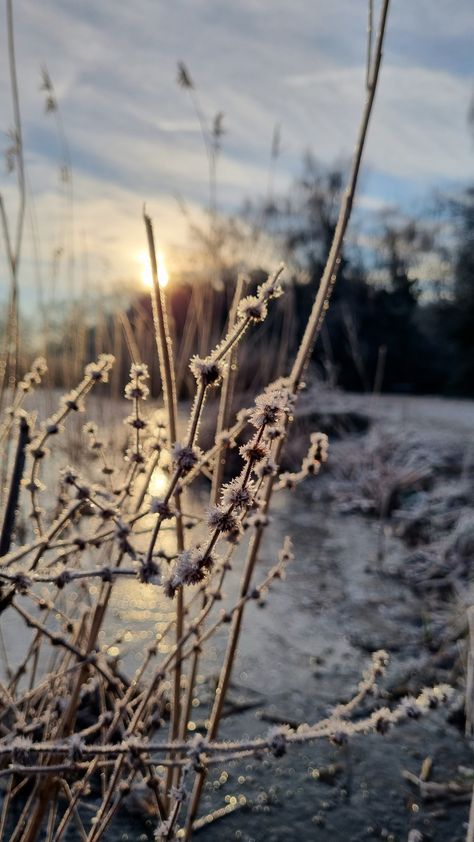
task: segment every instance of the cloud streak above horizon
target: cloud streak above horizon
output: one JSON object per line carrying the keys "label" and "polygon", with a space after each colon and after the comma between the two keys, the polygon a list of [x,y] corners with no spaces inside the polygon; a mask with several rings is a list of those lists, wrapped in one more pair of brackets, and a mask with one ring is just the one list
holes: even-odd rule
{"label": "cloud streak above horizon", "polygon": [[[225,112],[225,132],[219,170],[219,205],[225,212],[238,208],[245,199],[262,197],[266,191],[273,126],[278,122],[282,132],[282,150],[276,174],[276,189],[285,189],[300,172],[303,151],[310,149],[324,163],[350,156],[364,95],[366,4],[352,0],[244,0],[234,5],[211,0],[136,0],[132,3],[85,0],[74,4],[57,0],[16,0],[15,11],[17,57],[25,140],[25,154],[40,233],[42,259],[47,266],[64,210],[58,184],[59,145],[51,116],[44,115],[44,96],[40,92],[40,66],[47,65],[58,95],[74,171],[76,250],[83,233],[93,273],[106,266],[107,278],[131,277],[136,271],[136,253],[143,245],[140,211],[145,199],[156,218],[164,246],[174,248],[186,239],[186,224],[175,198],[179,194],[196,214],[207,202],[207,164],[200,131],[189,97],[176,84],[177,61],[184,60],[196,82],[203,110],[209,122],[218,111]],[[399,0],[391,9],[381,82],[367,148],[361,202],[369,206],[397,201],[407,203],[436,187],[453,188],[472,178],[473,146],[466,124],[472,93],[472,37],[474,28],[471,0],[453,0],[436,6],[428,0]],[[2,31],[0,107],[4,132],[11,124],[4,25]],[[11,210],[15,206],[13,177],[1,176],[0,187]],[[26,247],[24,272],[29,289],[34,286],[31,236]]]}

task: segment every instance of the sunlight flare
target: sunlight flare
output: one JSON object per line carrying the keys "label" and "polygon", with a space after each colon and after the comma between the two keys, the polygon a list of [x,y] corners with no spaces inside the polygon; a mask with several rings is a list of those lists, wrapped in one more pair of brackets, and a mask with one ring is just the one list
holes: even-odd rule
{"label": "sunlight flare", "polygon": [[[141,251],[138,256],[138,260],[141,266],[141,279],[144,286],[148,288],[151,288],[153,284],[153,280],[149,256],[146,251]],[[163,288],[167,286],[169,279],[169,275],[166,266],[164,256],[162,252],[158,252],[157,255],[158,277],[159,285]]]}
{"label": "sunlight flare", "polygon": [[160,497],[160,498],[164,496],[168,488],[169,482],[169,478],[162,469],[161,467],[157,467],[154,471],[151,478],[148,490],[152,496]]}

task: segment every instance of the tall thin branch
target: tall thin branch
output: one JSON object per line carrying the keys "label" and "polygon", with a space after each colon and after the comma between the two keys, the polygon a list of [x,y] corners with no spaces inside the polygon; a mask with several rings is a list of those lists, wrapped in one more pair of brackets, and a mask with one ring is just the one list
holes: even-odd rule
{"label": "tall thin branch", "polygon": [[[164,400],[167,417],[168,435],[168,442],[170,449],[177,440],[177,399],[172,344],[168,321],[166,303],[163,291],[160,287],[152,220],[144,211],[144,220],[147,236],[152,274],[152,302]],[[173,699],[171,721],[171,738],[176,739],[179,734],[181,710],[181,662],[180,658],[174,674],[173,691]],[[176,515],[176,539],[178,552],[182,552],[184,548],[184,531],[181,513],[181,503],[179,493],[174,496]],[[184,599],[183,588],[177,593],[176,620],[176,642],[182,639],[184,627]],[[172,771],[170,769],[168,783],[171,783]]]}

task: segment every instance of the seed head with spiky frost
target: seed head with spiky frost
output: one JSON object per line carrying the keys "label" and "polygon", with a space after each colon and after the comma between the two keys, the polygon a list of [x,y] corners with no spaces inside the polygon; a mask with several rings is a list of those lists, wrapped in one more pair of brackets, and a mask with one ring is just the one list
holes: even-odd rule
{"label": "seed head with spiky frost", "polygon": [[250,481],[244,484],[243,477],[237,477],[222,487],[221,498],[223,507],[234,506],[240,508],[250,506],[253,498],[254,486]]}
{"label": "seed head with spiky frost", "polygon": [[96,437],[98,433],[98,427],[96,423],[91,421],[89,421],[84,424],[83,428],[83,432],[87,435],[91,436]]}
{"label": "seed head with spiky frost", "polygon": [[283,421],[285,416],[289,411],[288,393],[285,389],[276,387],[274,388],[270,387],[255,399],[255,408],[252,413],[250,420],[251,424],[258,429],[262,427],[278,427]]}
{"label": "seed head with spiky frost", "polygon": [[150,511],[151,513],[160,515],[163,520],[172,518],[174,514],[169,504],[163,500],[161,500],[157,497],[153,497],[150,502]]}
{"label": "seed head with spiky frost", "polygon": [[33,458],[39,460],[45,457],[49,452],[48,448],[41,444],[41,438],[36,438],[28,445],[27,450],[31,454]]}
{"label": "seed head with spiky frost", "polygon": [[113,355],[105,354],[100,354],[97,361],[87,365],[85,369],[85,375],[93,381],[99,382],[100,381],[105,383],[108,382],[108,374],[114,363],[115,359]]}
{"label": "seed head with spiky frost", "polygon": [[131,427],[132,429],[139,430],[145,430],[148,426],[148,422],[144,418],[138,417],[133,413],[124,419],[124,423]]}
{"label": "seed head with spiky frost", "polygon": [[132,363],[130,371],[130,379],[145,379],[145,380],[149,379],[149,373],[148,366],[144,363]]}
{"label": "seed head with spiky frost", "polygon": [[288,737],[292,734],[291,729],[288,725],[278,725],[270,728],[267,734],[267,739],[270,750],[275,757],[280,758],[286,753]]}
{"label": "seed head with spiky frost", "polygon": [[239,452],[243,459],[250,460],[254,463],[256,463],[266,458],[269,454],[269,446],[263,441],[258,439],[256,435],[251,439],[247,443],[240,447]]}
{"label": "seed head with spiky frost", "polygon": [[37,492],[44,491],[46,487],[41,481],[35,478],[26,479],[26,478],[22,480],[22,485],[25,489],[31,493],[35,493]]}
{"label": "seed head with spiky frost", "polygon": [[31,366],[31,371],[39,376],[43,376],[48,370],[46,361],[44,357],[37,357],[33,362]]}
{"label": "seed head with spiky frost", "polygon": [[278,467],[272,458],[262,462],[256,467],[255,471],[256,477],[262,478],[275,475],[278,471]]}
{"label": "seed head with spiky frost", "polygon": [[140,381],[130,381],[125,387],[124,395],[127,400],[146,400],[149,394],[149,390],[148,386],[144,383]]}
{"label": "seed head with spiky frost", "polygon": [[169,577],[164,583],[164,591],[166,596],[173,598],[179,587],[197,584],[205,578],[206,572],[212,568],[214,563],[213,555],[202,550],[199,546],[191,549],[182,551],[179,555],[175,566]]}
{"label": "seed head with spiky frost", "polygon": [[257,296],[265,301],[280,297],[283,293],[283,289],[278,278],[271,276],[257,288]]}
{"label": "seed head with spiky frost", "polygon": [[178,443],[174,443],[172,452],[173,454],[173,460],[176,465],[183,474],[188,473],[198,461],[198,453],[197,449],[189,446]]}
{"label": "seed head with spiky frost", "polygon": [[222,377],[225,366],[223,362],[214,360],[212,357],[202,358],[196,355],[191,360],[190,365],[190,369],[198,383],[202,383],[206,387],[213,385],[217,385]]}
{"label": "seed head with spiky frost", "polygon": [[208,525],[211,530],[217,530],[224,533],[228,533],[238,531],[239,526],[238,521],[234,513],[227,508],[218,506],[213,506],[208,510],[207,521]]}
{"label": "seed head with spiky frost", "polygon": [[71,391],[60,398],[60,403],[71,411],[75,411],[80,412],[84,411],[84,404],[79,395],[76,389]]}
{"label": "seed head with spiky frost", "polygon": [[238,309],[238,314],[241,319],[251,319],[254,321],[263,321],[267,314],[267,306],[264,300],[259,299],[257,296],[251,295],[241,300]]}

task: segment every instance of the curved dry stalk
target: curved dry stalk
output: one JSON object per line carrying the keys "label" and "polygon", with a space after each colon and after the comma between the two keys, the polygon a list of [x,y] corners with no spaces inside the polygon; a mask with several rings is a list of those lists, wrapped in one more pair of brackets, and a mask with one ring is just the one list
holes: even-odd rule
{"label": "curved dry stalk", "polygon": [[[159,284],[158,269],[152,222],[151,218],[144,212],[143,216],[146,230],[152,274],[152,303],[155,326],[155,333],[159,359],[164,401],[168,427],[168,440],[170,447],[178,441],[177,420],[177,402],[175,376],[171,336],[169,330],[167,309],[163,291]],[[171,732],[174,737],[178,736],[181,707],[180,703],[181,685],[181,676],[179,670],[175,675],[172,712]],[[185,545],[183,524],[181,514],[181,499],[179,494],[174,494],[174,501],[176,516],[176,539],[178,552],[183,552]],[[184,595],[180,593],[177,600],[176,621],[176,637],[177,641],[182,636],[184,620]],[[148,554],[150,559],[159,531],[162,519],[158,517],[149,547]],[[178,475],[175,486],[179,479]]]}
{"label": "curved dry stalk", "polygon": [[362,158],[379,78],[385,33],[390,0],[384,0],[380,15],[379,28],[370,72],[367,84],[367,96],[360,124],[348,182],[342,201],[330,251],[311,313],[307,323],[299,349],[290,374],[290,381],[293,392],[297,391],[326,314],[339,269],[344,239],[351,214],[359,176]]}

